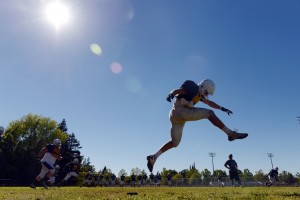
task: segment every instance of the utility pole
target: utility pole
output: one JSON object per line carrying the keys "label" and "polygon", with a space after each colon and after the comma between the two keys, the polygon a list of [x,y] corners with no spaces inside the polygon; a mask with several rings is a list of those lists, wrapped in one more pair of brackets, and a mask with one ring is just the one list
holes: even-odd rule
{"label": "utility pole", "polygon": [[207,153],[210,155],[208,156],[212,158],[212,163],[213,171],[212,175],[214,175],[214,164],[213,159],[216,155],[216,153],[211,152]]}
{"label": "utility pole", "polygon": [[273,166],[272,157],[274,157],[274,154],[272,153],[267,153],[267,155],[270,159],[272,167],[272,169],[274,169]]}

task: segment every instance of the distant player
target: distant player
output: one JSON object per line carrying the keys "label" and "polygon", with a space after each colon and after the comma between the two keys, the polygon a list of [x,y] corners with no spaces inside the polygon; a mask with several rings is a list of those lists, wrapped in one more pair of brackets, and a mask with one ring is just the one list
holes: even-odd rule
{"label": "distant player", "polygon": [[236,180],[241,187],[241,183],[240,178],[238,172],[238,166],[235,160],[233,160],[233,156],[231,153],[229,156],[229,160],[226,161],[224,165],[228,170],[229,168],[229,176],[232,183],[232,187],[236,186],[235,185],[235,182]]}
{"label": "distant player", "polygon": [[125,179],[125,175],[123,173],[120,178],[120,187],[123,187],[124,185]]}
{"label": "distant player", "polygon": [[141,174],[139,174],[138,177],[138,187],[142,186],[142,182],[143,178]]}
{"label": "distant player", "polygon": [[276,185],[278,180],[279,180],[278,177],[278,167],[277,167],[274,169],[270,170],[270,172],[268,174],[269,181],[267,183],[266,181],[266,186],[269,187],[273,185]]}
{"label": "distant player", "polygon": [[111,174],[111,185],[114,186],[115,186],[116,182],[116,178],[115,174]]}
{"label": "distant player", "polygon": [[[29,186],[32,188],[36,188],[36,186],[40,184],[41,180],[46,176],[47,176],[49,180],[48,182],[51,184],[55,183],[55,169],[54,165],[56,161],[57,160],[61,160],[62,158],[60,153],[61,151],[61,143],[60,139],[55,139],[52,144],[48,144],[48,145],[41,149],[37,156],[37,160],[40,160],[42,167],[40,174],[36,177],[35,181]],[[47,190],[48,188],[48,187],[45,182],[42,182],[42,184]]]}
{"label": "distant player", "polygon": [[167,182],[168,186],[172,187],[172,175],[173,174],[169,173],[167,175]]}
{"label": "distant player", "polygon": [[157,173],[156,178],[157,182],[156,183],[157,187],[160,187],[161,183],[161,178],[162,178],[160,174],[161,173]]}
{"label": "distant player", "polygon": [[143,185],[145,186],[147,183],[147,178],[148,178],[146,173],[144,173],[143,176]]}
{"label": "distant player", "polygon": [[215,114],[213,110],[193,106],[200,101],[205,104],[215,109],[219,109],[227,113],[228,115],[233,114],[230,110],[225,108],[210,100],[208,100],[208,96],[213,94],[215,90],[215,85],[213,81],[206,78],[197,85],[195,82],[188,80],[183,83],[180,88],[172,90],[167,97],[167,101],[171,102],[171,100],[175,97],[176,99],[170,112],[169,116],[171,123],[171,140],[163,145],[154,155],[147,156],[147,166],[150,172],[152,172],[154,164],[159,156],[170,149],[178,146],[181,140],[184,126],[187,121],[194,121],[204,119],[208,119],[212,124],[220,129],[227,134],[229,141],[246,138],[249,135],[246,133],[239,133],[228,128]]}
{"label": "distant player", "polygon": [[92,185],[93,178],[93,174],[90,170],[84,177],[84,180],[81,186],[80,187],[87,185],[88,187]]}
{"label": "distant player", "polygon": [[0,127],[0,141],[1,141],[4,134],[4,129],[1,125]]}
{"label": "distant player", "polygon": [[62,181],[62,183],[66,182],[67,180],[73,176],[74,177],[78,177],[79,163],[78,164],[79,160],[76,158],[73,160],[74,161],[67,164],[66,165],[63,169],[67,171],[67,175],[65,177]]}
{"label": "distant player", "polygon": [[149,175],[150,182],[150,186],[153,186],[154,184],[154,179],[155,177],[153,173],[151,171],[150,177]]}
{"label": "distant player", "polygon": [[98,183],[99,186],[103,187],[104,183],[104,181],[103,183],[104,179],[103,172],[100,172]]}
{"label": "distant player", "polygon": [[134,173],[131,175],[131,186],[134,187],[135,187],[136,177]]}
{"label": "distant player", "polygon": [[108,175],[109,174],[106,174],[105,179],[105,185],[108,186],[109,186],[109,179],[110,179]]}

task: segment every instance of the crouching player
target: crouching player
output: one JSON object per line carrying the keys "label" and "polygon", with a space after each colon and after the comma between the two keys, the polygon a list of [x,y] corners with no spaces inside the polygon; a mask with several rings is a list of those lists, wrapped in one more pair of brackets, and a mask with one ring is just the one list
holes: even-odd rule
{"label": "crouching player", "polygon": [[[57,160],[61,160],[62,158],[60,153],[61,151],[61,143],[60,139],[55,139],[52,144],[48,144],[48,145],[41,149],[37,156],[37,161],[38,159],[41,163],[42,167],[40,174],[36,177],[35,182],[30,185],[31,188],[36,188],[36,186],[40,184],[41,181],[46,175],[49,180],[48,182],[52,185],[55,181],[55,169],[54,165],[56,161]],[[48,188],[48,187],[45,182],[42,182],[42,184],[47,190]]]}
{"label": "crouching player", "polygon": [[68,171],[67,172],[67,175],[65,177],[62,181],[62,183],[64,183],[70,178],[73,176],[74,177],[78,177],[79,164],[78,164],[79,162],[77,158],[75,158],[73,162],[69,162],[64,168],[64,170]]}

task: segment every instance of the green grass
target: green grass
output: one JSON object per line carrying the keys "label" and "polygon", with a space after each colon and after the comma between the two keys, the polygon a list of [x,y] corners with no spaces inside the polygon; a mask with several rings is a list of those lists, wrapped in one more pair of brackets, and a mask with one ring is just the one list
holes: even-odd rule
{"label": "green grass", "polygon": [[264,199],[268,200],[273,199],[279,200],[284,199],[300,199],[300,188],[294,187],[273,187],[269,188],[261,187],[235,188],[227,187],[222,188],[218,187],[159,187],[161,188],[153,187],[123,187],[125,188],[113,187],[104,188],[98,187],[94,188],[94,187],[89,188],[85,187],[82,188],[78,187],[63,187],[59,188],[55,187],[49,188],[48,190],[41,187],[34,189],[27,187],[0,187],[0,200],[12,200],[19,199],[30,200],[28,199],[37,200],[71,200],[114,199],[147,199],[160,200],[165,199],[184,200],[203,199],[207,200],[224,199],[224,200],[228,199],[250,199],[257,200]]}

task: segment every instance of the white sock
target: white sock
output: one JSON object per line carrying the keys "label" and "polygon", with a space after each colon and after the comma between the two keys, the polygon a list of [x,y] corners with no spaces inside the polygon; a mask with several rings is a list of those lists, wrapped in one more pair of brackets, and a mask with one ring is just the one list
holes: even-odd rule
{"label": "white sock", "polygon": [[154,155],[155,160],[162,154],[161,150],[160,150],[155,154]]}
{"label": "white sock", "polygon": [[228,135],[232,134],[234,132],[225,126],[224,127],[222,130]]}

